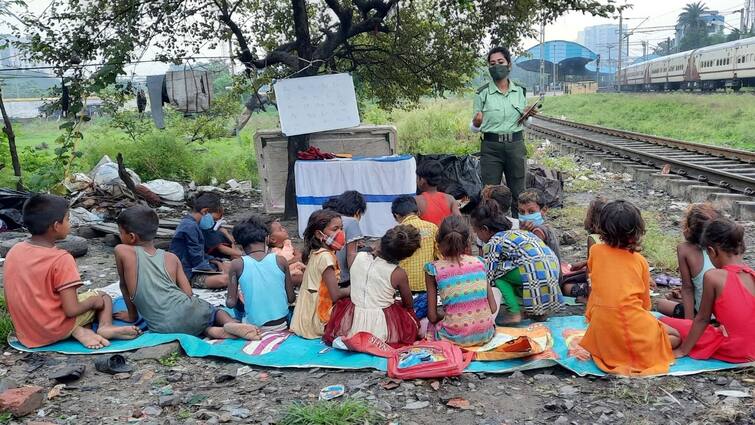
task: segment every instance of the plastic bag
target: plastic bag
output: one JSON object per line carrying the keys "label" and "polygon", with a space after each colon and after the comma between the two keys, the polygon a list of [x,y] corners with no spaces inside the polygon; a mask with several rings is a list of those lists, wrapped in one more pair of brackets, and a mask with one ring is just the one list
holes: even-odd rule
{"label": "plastic bag", "polygon": [[185,194],[183,186],[177,182],[160,179],[145,182],[144,184],[150,191],[159,196],[161,200],[173,202],[183,202],[185,199]]}
{"label": "plastic bag", "polygon": [[[471,155],[462,156],[450,155],[416,155],[417,166],[426,161],[431,160],[439,161],[443,167],[442,181],[438,189],[457,197],[457,195],[450,192],[462,192],[471,198],[477,198],[482,190],[483,186],[481,180],[479,158]],[[460,188],[462,191],[452,190],[455,186]]]}
{"label": "plastic bag", "polygon": [[526,177],[526,187],[539,190],[542,194],[546,206],[550,208],[563,206],[563,184],[564,186],[563,177],[560,171],[556,171],[537,165],[529,167]]}

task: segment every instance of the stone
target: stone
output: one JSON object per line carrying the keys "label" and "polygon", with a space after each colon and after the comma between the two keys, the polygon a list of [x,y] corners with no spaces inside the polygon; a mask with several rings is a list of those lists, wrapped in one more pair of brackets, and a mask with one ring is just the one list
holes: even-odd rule
{"label": "stone", "polygon": [[170,406],[174,406],[179,404],[180,400],[178,396],[174,394],[170,395],[165,395],[159,396],[158,403],[159,406],[162,407]]}
{"label": "stone", "polygon": [[734,217],[735,219],[743,221],[755,221],[755,202],[743,201],[735,201],[732,208]]}
{"label": "stone", "polygon": [[715,383],[717,384],[715,385],[723,386],[727,385],[729,382],[728,378],[722,376],[717,378]]}
{"label": "stone", "polygon": [[576,395],[580,393],[579,389],[573,386],[569,385],[564,385],[559,388],[559,394],[566,397]]}
{"label": "stone", "polygon": [[526,378],[526,375],[524,374],[520,371],[516,371],[509,376],[509,378],[514,379],[521,379]]}
{"label": "stone", "polygon": [[5,390],[0,396],[0,410],[9,412],[18,417],[25,416],[36,411],[42,406],[44,398],[43,388],[38,386],[25,386],[20,388],[13,388]]}
{"label": "stone", "polygon": [[576,232],[572,231],[566,231],[561,234],[560,241],[561,245],[572,245],[576,243],[577,241],[577,237]]}
{"label": "stone", "polygon": [[230,414],[224,413],[218,418],[219,423],[228,423],[232,421],[232,417]]}
{"label": "stone", "polygon": [[18,385],[16,381],[12,379],[8,378],[3,378],[5,379],[0,380],[0,393],[2,393],[9,389],[18,388]]}
{"label": "stone", "polygon": [[118,373],[113,375],[113,379],[118,380],[126,380],[130,378],[132,374],[128,373]]}
{"label": "stone", "polygon": [[252,412],[248,409],[244,408],[234,408],[229,412],[231,416],[236,417],[238,417],[244,419],[250,416]]}
{"label": "stone", "polygon": [[194,418],[200,420],[208,420],[213,417],[214,417],[218,416],[216,414],[204,409],[201,409],[194,413]]}
{"label": "stone", "polygon": [[145,360],[159,360],[172,354],[180,350],[180,344],[177,342],[173,342],[151,347],[140,348],[129,358],[134,361]]}
{"label": "stone", "polygon": [[402,408],[405,410],[417,410],[426,408],[431,404],[427,401],[418,401],[410,403],[409,403]]}
{"label": "stone", "polygon": [[569,410],[573,409],[575,405],[574,401],[568,399],[564,401],[564,407],[568,410]]}
{"label": "stone", "polygon": [[142,411],[143,414],[149,416],[159,416],[162,412],[163,409],[157,406],[151,405],[143,408]]}
{"label": "stone", "polygon": [[535,381],[545,382],[546,381],[558,381],[558,377],[551,374],[537,374],[533,376],[533,377]]}
{"label": "stone", "polygon": [[569,421],[567,417],[562,415],[563,416],[559,416],[554,423],[557,425],[564,425],[569,424]]}

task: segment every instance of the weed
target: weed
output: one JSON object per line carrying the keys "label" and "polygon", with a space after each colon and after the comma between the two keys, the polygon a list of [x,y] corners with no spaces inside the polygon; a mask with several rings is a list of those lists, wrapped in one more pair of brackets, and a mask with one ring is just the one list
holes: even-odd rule
{"label": "weed", "polygon": [[559,209],[553,209],[548,211],[548,220],[554,223],[558,228],[565,229],[578,229],[583,227],[583,223],[587,212],[587,208],[583,206],[572,205],[568,205]]}
{"label": "weed", "polygon": [[4,296],[0,296],[0,343],[4,344],[7,340],[8,336],[14,329],[10,316],[7,310],[6,302]]}
{"label": "weed", "polygon": [[681,235],[673,236],[661,229],[657,215],[653,213],[646,212],[642,215],[645,221],[646,233],[643,239],[642,244],[643,249],[642,253],[646,258],[651,266],[666,271],[675,271],[678,266],[676,247],[681,241]]}
{"label": "weed", "polygon": [[0,412],[0,424],[6,424],[10,423],[13,418],[12,414],[9,412]]}
{"label": "weed", "polygon": [[180,356],[178,352],[174,352],[169,355],[161,358],[158,360],[161,365],[165,367],[172,367],[176,366],[180,358]]}
{"label": "weed", "polygon": [[283,425],[338,425],[361,424],[376,424],[383,421],[380,415],[373,410],[374,409],[363,402],[354,400],[348,400],[341,402],[321,401],[310,404],[294,404],[289,407],[280,423]]}
{"label": "weed", "polygon": [[177,415],[178,419],[185,420],[186,420],[192,417],[192,412],[188,410],[181,410]]}

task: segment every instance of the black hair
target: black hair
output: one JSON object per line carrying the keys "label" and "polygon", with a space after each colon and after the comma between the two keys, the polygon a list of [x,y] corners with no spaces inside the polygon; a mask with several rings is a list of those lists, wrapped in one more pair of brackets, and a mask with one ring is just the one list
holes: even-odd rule
{"label": "black hair", "polygon": [[69,209],[69,202],[64,198],[59,196],[46,194],[37,194],[32,196],[24,203],[22,213],[24,225],[32,235],[40,235],[45,234],[52,225],[57,222],[63,222]]}
{"label": "black hair", "polygon": [[332,210],[326,210],[318,210],[311,214],[308,220],[308,223],[303,235],[303,238],[305,245],[302,255],[302,259],[305,264],[308,262],[309,256],[312,251],[325,247],[323,243],[316,236],[317,231],[325,232],[324,231],[332,220],[340,217],[340,214]]}
{"label": "black hair", "polygon": [[701,245],[705,247],[711,247],[724,252],[735,255],[740,255],[744,253],[746,249],[744,241],[744,227],[729,219],[721,217],[713,220],[708,223],[702,234]]}
{"label": "black hair", "polygon": [[598,234],[599,232],[600,215],[607,202],[607,199],[601,196],[596,196],[591,202],[587,210],[585,218],[583,223],[584,229],[588,231],[591,234]]}
{"label": "black hair", "polygon": [[336,197],[328,199],[322,206],[323,209],[327,209],[335,211],[344,216],[353,217],[359,214],[363,214],[366,210],[367,206],[365,198],[360,192],[351,190],[353,191],[347,191]]}
{"label": "black hair", "polygon": [[417,204],[415,197],[407,195],[403,195],[398,197],[394,199],[391,206],[391,210],[392,214],[402,217],[409,216],[407,215],[417,214],[419,210]]}
{"label": "black hair", "polygon": [[393,264],[397,264],[401,261],[412,256],[420,247],[421,241],[421,236],[419,230],[412,226],[408,225],[400,225],[393,228],[389,229],[381,239],[380,244],[380,256],[388,262]]}
{"label": "black hair", "polygon": [[193,209],[195,212],[199,212],[204,209],[207,209],[211,212],[218,212],[222,210],[221,200],[220,196],[214,193],[209,192],[205,192],[199,194],[194,197],[193,204]]}
{"label": "black hair", "polygon": [[471,220],[474,227],[478,229],[485,227],[491,232],[496,233],[512,229],[512,222],[506,217],[498,203],[492,199],[484,198],[478,207],[471,214]]}
{"label": "black hair", "polygon": [[696,203],[689,206],[682,221],[682,231],[685,238],[688,242],[697,245],[701,245],[701,238],[705,228],[711,221],[721,216],[721,213],[710,203]]}
{"label": "black hair", "polygon": [[270,233],[269,226],[258,215],[250,215],[234,226],[232,230],[233,238],[244,248],[253,243],[264,243],[267,237]]}
{"label": "black hair", "polygon": [[541,209],[547,207],[544,201],[544,197],[541,191],[537,189],[529,189],[519,194],[518,199],[518,204],[536,203]]}
{"label": "black hair", "polygon": [[512,66],[511,57],[510,51],[505,47],[499,46],[495,46],[497,47],[494,47],[490,50],[489,51],[487,55],[487,62],[491,61],[490,60],[490,57],[495,53],[501,53],[504,57],[509,65],[510,66]]}
{"label": "black hair", "polygon": [[504,185],[489,185],[484,188],[482,192],[482,198],[489,199],[495,201],[499,207],[502,214],[508,214],[511,210],[511,206],[513,199],[512,193],[508,187]]}
{"label": "black hair", "polygon": [[417,177],[424,178],[429,186],[436,187],[440,185],[442,180],[443,167],[439,161],[432,160],[428,160],[420,163],[416,171]]}
{"label": "black hair", "polygon": [[469,246],[470,236],[470,229],[468,224],[459,216],[449,216],[444,219],[437,234],[437,241],[439,249],[444,258],[452,259],[461,257],[467,250]]}
{"label": "black hair", "polygon": [[599,233],[604,243],[612,247],[637,252],[641,249],[640,245],[641,239],[645,232],[645,224],[639,209],[630,202],[622,200],[617,200],[607,203],[600,214],[599,229]]}
{"label": "black hair", "polygon": [[152,241],[155,237],[157,233],[159,225],[159,218],[156,212],[147,206],[137,205],[125,209],[117,216],[116,223],[127,232],[135,234],[143,241]]}

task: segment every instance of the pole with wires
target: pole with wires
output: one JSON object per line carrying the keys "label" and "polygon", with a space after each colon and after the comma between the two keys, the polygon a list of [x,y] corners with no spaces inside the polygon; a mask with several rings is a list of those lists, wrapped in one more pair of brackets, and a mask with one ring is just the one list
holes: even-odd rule
{"label": "pole with wires", "polygon": [[545,22],[544,13],[541,19],[540,34],[540,66],[539,71],[540,83],[540,95],[543,95],[545,92],[545,74],[544,51],[544,40]]}
{"label": "pole with wires", "polygon": [[617,91],[621,92],[622,67],[623,33],[623,11],[621,8],[619,11],[619,21],[618,44],[618,63],[617,67],[618,71],[618,80]]}

